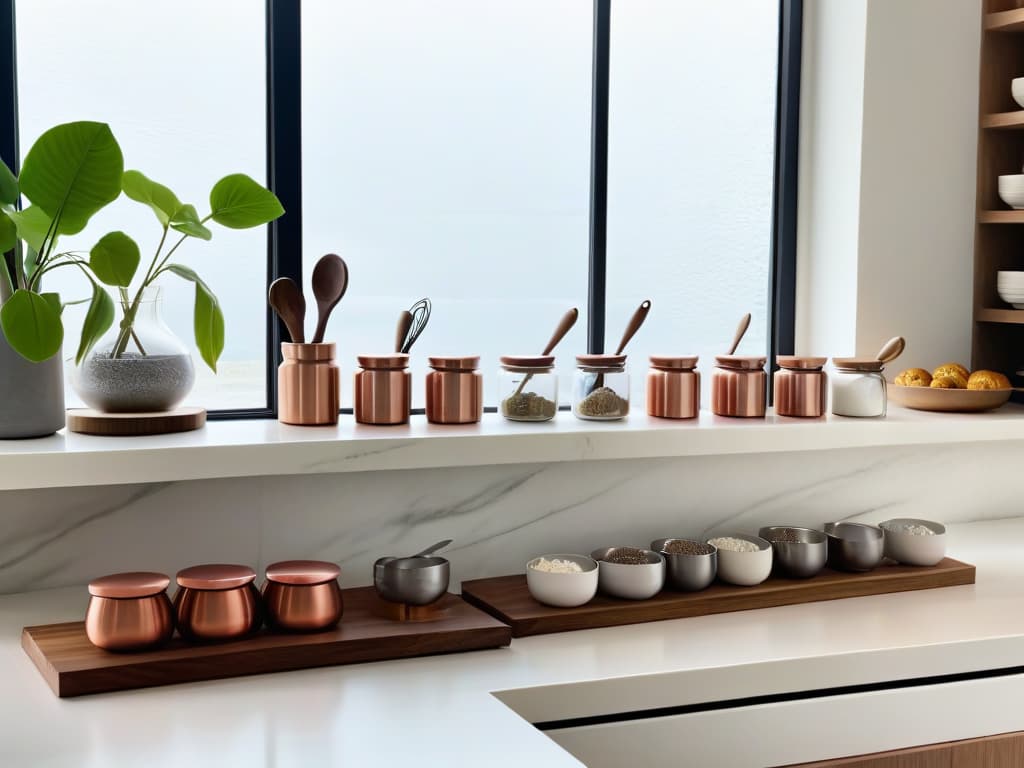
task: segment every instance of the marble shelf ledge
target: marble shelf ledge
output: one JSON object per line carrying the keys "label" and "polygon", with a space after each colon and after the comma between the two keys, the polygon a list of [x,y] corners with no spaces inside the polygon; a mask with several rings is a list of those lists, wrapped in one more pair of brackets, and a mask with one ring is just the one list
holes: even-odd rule
{"label": "marble shelf ledge", "polygon": [[269,475],[291,475],[496,465],[829,450],[871,447],[1024,440],[1024,406],[1009,404],[996,412],[984,414],[935,414],[892,408],[887,418],[877,420],[830,417],[810,421],[769,416],[766,420],[726,419],[704,412],[693,421],[669,421],[636,414],[621,422],[586,422],[562,411],[553,422],[534,424],[511,423],[496,414],[486,414],[481,424],[454,426],[429,425],[422,416],[413,417],[411,425],[392,427],[356,426],[349,415],[336,427],[305,428],[283,425],[274,420],[215,421],[196,432],[150,437],[118,438],[65,434],[34,440],[0,441],[0,490],[107,485]]}

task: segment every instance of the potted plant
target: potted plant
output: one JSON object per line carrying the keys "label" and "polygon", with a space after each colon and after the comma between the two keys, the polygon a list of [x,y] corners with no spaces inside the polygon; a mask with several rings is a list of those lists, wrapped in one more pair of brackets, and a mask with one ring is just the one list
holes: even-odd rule
{"label": "potted plant", "polygon": [[274,194],[244,174],[232,174],[216,182],[209,195],[210,212],[201,219],[194,205],[182,203],[170,189],[152,180],[137,170],[124,171],[121,186],[126,196],[151,208],[162,230],[158,246],[144,271],[140,271],[140,248],[125,232],[115,231],[104,235],[89,253],[88,267],[98,280],[116,290],[120,322],[86,354],[76,357],[75,389],[84,402],[104,412],[137,412],[164,411],[173,408],[189,393],[195,378],[191,355],[161,321],[158,281],[163,275],[172,275],[194,283],[194,338],[201,357],[214,372],[224,345],[224,318],[215,294],[193,269],[170,259],[188,239],[211,240],[213,232],[205,225],[211,221],[231,229],[246,229],[267,224],[285,212]]}
{"label": "potted plant", "polygon": [[[64,426],[64,388],[60,351],[64,338],[61,297],[43,291],[43,276],[57,268],[72,267],[81,271],[93,289],[76,356],[81,359],[114,320],[113,302],[91,273],[83,258],[75,252],[57,250],[59,236],[80,233],[92,216],[120,195],[123,170],[123,154],[108,125],[99,122],[81,121],[55,126],[41,135],[26,155],[19,178],[0,161],[0,438],[33,437],[51,434]],[[23,196],[30,204],[20,211],[17,206]]]}

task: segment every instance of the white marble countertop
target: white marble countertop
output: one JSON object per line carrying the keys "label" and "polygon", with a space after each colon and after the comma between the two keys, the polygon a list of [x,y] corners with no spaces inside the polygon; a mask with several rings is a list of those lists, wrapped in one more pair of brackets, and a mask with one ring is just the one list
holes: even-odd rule
{"label": "white marble countertop", "polygon": [[285,766],[398,764],[417,757],[423,765],[567,766],[580,764],[529,723],[785,692],[1024,665],[1024,611],[1020,610],[1024,565],[1019,555],[1024,519],[950,526],[950,554],[978,565],[977,585],[777,608],[649,624],[517,639],[507,649],[269,675],[63,700],[56,699],[19,646],[21,626],[78,618],[85,604],[84,589],[64,589],[0,597],[0,765],[117,768],[121,766]]}
{"label": "white marble countertop", "polygon": [[728,419],[703,411],[698,419],[682,421],[655,419],[638,410],[621,422],[582,421],[563,411],[551,422],[535,424],[510,422],[497,414],[486,414],[480,424],[455,426],[429,425],[423,416],[414,416],[409,426],[377,427],[354,424],[351,416],[343,416],[337,427],[295,427],[268,420],[215,421],[195,432],[151,437],[115,438],[63,433],[36,440],[0,440],[0,491],[8,490],[276,475],[289,475],[577,461],[759,453],[1024,439],[1024,405],[1008,404],[995,412],[980,414],[942,414],[913,411],[892,406],[886,419],[863,419],[835,417],[808,420],[769,416],[765,419]]}

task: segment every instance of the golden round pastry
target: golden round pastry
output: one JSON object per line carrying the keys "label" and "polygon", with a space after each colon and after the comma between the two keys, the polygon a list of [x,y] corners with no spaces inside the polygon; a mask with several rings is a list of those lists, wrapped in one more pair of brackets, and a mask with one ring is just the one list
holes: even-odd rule
{"label": "golden round pastry", "polygon": [[918,368],[912,368],[903,371],[896,377],[895,382],[898,385],[912,387],[927,387],[931,384],[932,378],[931,374],[926,370]]}
{"label": "golden round pastry", "polygon": [[967,389],[978,390],[1005,389],[1010,388],[1010,383],[1008,378],[1004,374],[989,370],[979,370],[972,373],[968,379],[967,384]]}
{"label": "golden round pastry", "polygon": [[970,372],[966,367],[954,362],[952,363],[946,363],[936,368],[932,373],[933,379],[945,376],[954,376],[962,379],[964,383],[960,388],[965,388]]}
{"label": "golden round pastry", "polygon": [[966,385],[965,381],[962,377],[950,375],[946,375],[933,378],[930,385],[931,388],[958,389],[964,389]]}

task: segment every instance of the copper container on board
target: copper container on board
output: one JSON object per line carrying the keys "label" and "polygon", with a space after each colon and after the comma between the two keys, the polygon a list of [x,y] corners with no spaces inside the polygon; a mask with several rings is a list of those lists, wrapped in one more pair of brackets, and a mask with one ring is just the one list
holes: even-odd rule
{"label": "copper container on board", "polygon": [[224,564],[197,565],[180,571],[176,577],[179,588],[173,603],[178,632],[186,639],[192,641],[219,641],[243,638],[262,626],[262,615],[259,594],[253,583],[256,577],[256,572],[247,566]]}
{"label": "copper container on board", "polygon": [[480,356],[436,356],[427,358],[432,370],[426,377],[426,415],[429,422],[440,424],[462,424],[479,422],[483,411],[483,378],[478,369]]}
{"label": "copper container on board", "polygon": [[395,425],[408,423],[411,406],[411,375],[408,370],[409,356],[403,353],[390,353],[379,355],[359,355],[357,359],[361,369],[354,374],[354,415],[358,423],[377,425]]}
{"label": "copper container on board", "polygon": [[268,625],[277,629],[299,632],[313,632],[329,629],[339,622],[343,613],[343,602],[341,590],[337,580],[341,570],[336,564],[322,561],[296,560],[279,562],[268,566],[262,594]]}
{"label": "copper container on board", "polygon": [[766,410],[767,376],[764,367],[767,357],[761,356],[722,355],[716,357],[716,367],[712,379],[712,410],[715,415],[733,417],[764,417]]}
{"label": "copper container on board", "polygon": [[827,397],[827,376],[822,369],[828,358],[821,357],[778,356],[777,361],[781,369],[774,373],[774,406],[776,414],[780,416],[811,418],[821,417],[825,414]]}
{"label": "copper container on board", "polygon": [[111,651],[136,651],[160,645],[171,638],[174,628],[172,607],[166,591],[171,579],[164,574],[148,572],[129,572],[110,575],[95,579],[88,584],[90,596],[84,627],[88,638],[95,646]]}
{"label": "copper container on board", "polygon": [[281,346],[283,359],[278,371],[279,419],[282,423],[308,426],[337,424],[340,402],[339,370],[335,362],[335,343],[293,343],[283,342]]}
{"label": "copper container on board", "polygon": [[700,374],[696,369],[698,356],[680,356],[652,355],[650,359],[651,368],[647,377],[647,388],[646,397],[648,414],[656,417],[678,419],[688,419],[698,417],[700,408]]}

